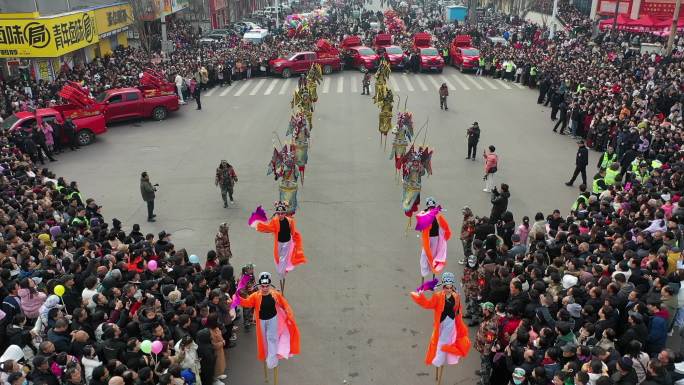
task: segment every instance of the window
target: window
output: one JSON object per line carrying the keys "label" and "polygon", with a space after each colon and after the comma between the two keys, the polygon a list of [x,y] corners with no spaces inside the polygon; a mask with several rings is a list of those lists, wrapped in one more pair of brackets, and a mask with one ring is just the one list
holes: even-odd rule
{"label": "window", "polygon": [[20,126],[23,129],[27,129],[31,128],[35,123],[36,125],[36,119],[34,118],[29,118],[20,123],[19,127]]}
{"label": "window", "polygon": [[139,99],[139,94],[134,92],[130,92],[132,93],[128,93],[124,96],[126,96],[125,100],[128,101],[134,101]]}
{"label": "window", "polygon": [[118,103],[122,102],[122,95],[114,95],[107,101],[111,104]]}
{"label": "window", "polygon": [[43,116],[42,119],[43,122],[46,122],[51,125],[54,125],[56,121],[56,116]]}

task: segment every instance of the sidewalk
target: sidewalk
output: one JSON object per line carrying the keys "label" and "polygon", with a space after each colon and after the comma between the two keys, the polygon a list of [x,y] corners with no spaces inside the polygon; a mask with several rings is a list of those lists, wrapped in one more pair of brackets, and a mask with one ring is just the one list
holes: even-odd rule
{"label": "sidewalk", "polygon": [[555,18],[550,15],[545,15],[538,12],[532,11],[528,11],[525,17],[525,21],[526,20],[543,26],[545,18],[547,27],[555,23],[557,27],[557,30],[563,29],[564,25],[556,18]]}

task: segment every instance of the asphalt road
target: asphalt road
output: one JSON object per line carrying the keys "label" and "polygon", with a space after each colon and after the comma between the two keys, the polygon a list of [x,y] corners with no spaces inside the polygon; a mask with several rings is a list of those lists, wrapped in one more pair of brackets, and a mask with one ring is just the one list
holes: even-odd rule
{"label": "asphalt road", "polygon": [[[424,366],[423,359],[431,331],[432,314],[414,305],[407,294],[419,284],[419,240],[413,230],[405,234],[406,218],[401,209],[401,193],[387,149],[381,148],[377,129],[378,111],[368,96],[360,96],[361,74],[349,71],[326,77],[319,94],[304,187],[300,187],[297,219],[309,262],[288,275],[286,295],[294,310],[301,333],[302,355],[281,363],[280,384],[382,384],[413,385],[434,383],[434,369]],[[251,211],[260,204],[268,208],[277,197],[277,184],[266,173],[276,131],[282,139],[290,114],[289,100],[295,80],[255,79],[205,93],[201,112],[191,103],[162,122],[148,121],[115,125],[95,143],[76,152],[59,155],[59,162],[49,165],[60,175],[79,181],[83,193],[101,203],[106,218],[119,218],[129,230],[133,223],[141,223],[145,232],[171,231],[173,243],[203,257],[212,246],[219,223],[229,222],[235,269],[254,261],[257,271],[273,271],[272,239],[249,228],[246,222]],[[578,190],[564,186],[573,169],[576,146],[572,140],[552,133],[548,109],[535,104],[537,93],[511,84],[465,76],[450,68],[442,74],[392,75],[391,84],[406,103],[419,127],[429,119],[426,143],[434,147],[433,176],[424,179],[422,197],[434,196],[444,207],[454,233],[447,270],[462,272],[456,261],[462,250],[458,238],[461,208],[468,204],[478,216],[490,213],[489,195],[483,192],[483,163],[465,160],[465,130],[475,120],[483,130],[478,153],[487,145],[495,144],[500,157],[498,181],[511,185],[510,209],[518,221],[525,215],[533,216],[540,209],[547,214],[556,207],[566,214]],[[258,384],[263,381],[261,363],[256,360],[254,332],[240,336],[237,347],[229,351],[229,384]],[[236,204],[225,210],[213,182],[215,168],[222,158],[233,164],[240,180],[236,187]],[[160,186],[156,201],[157,223],[145,223],[146,209],[139,192],[139,174],[145,169]],[[444,384],[475,384],[478,356],[474,350],[465,361],[446,370]],[[436,86],[447,79],[451,90],[449,111],[440,111]],[[591,153],[590,164],[596,164],[597,154]]]}

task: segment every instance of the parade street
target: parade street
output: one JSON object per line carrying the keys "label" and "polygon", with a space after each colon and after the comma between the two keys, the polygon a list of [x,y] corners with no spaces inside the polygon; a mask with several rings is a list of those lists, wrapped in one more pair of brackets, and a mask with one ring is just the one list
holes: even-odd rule
{"label": "parade street", "polygon": [[[287,276],[286,294],[296,316],[301,334],[301,354],[280,364],[280,384],[384,384],[413,385],[434,383],[434,370],[422,361],[430,338],[432,315],[414,304],[408,294],[420,283],[419,264],[420,240],[402,211],[399,179],[390,160],[391,134],[384,146],[378,132],[378,110],[369,96],[361,96],[361,72],[346,71],[326,76],[319,87],[304,185],[299,188],[298,228],[303,237],[308,262]],[[257,78],[204,92],[201,112],[191,101],[163,122],[145,121],[111,125],[92,145],[60,155],[59,161],[50,165],[56,174],[78,182],[84,195],[95,198],[106,217],[143,225],[143,232],[170,232],[172,243],[204,258],[222,221],[230,225],[234,267],[255,262],[255,272],[274,271],[272,237],[252,231],[246,223],[251,212],[260,204],[271,214],[273,201],[278,199],[276,182],[265,174],[274,144],[282,140],[291,114],[290,101],[297,79]],[[571,138],[551,133],[550,109],[536,104],[537,92],[511,83],[462,73],[447,67],[443,74],[392,74],[389,85],[395,92],[395,105],[413,112],[416,131],[427,124],[415,143],[433,146],[433,175],[423,180],[420,209],[431,195],[444,207],[453,232],[446,271],[453,271],[460,280],[462,267],[456,263],[463,253],[459,237],[462,207],[469,206],[477,216],[489,214],[490,194],[484,192],[482,151],[492,143],[500,157],[496,184],[511,184],[510,210],[516,217],[559,209],[566,213],[578,194],[577,187],[564,186],[574,169],[576,147]],[[230,384],[262,384],[261,364],[255,357],[254,331],[246,335],[241,328],[238,347],[227,352]],[[223,158],[232,164],[239,178],[235,188],[235,204],[224,209],[218,189],[214,185],[215,168]],[[444,384],[475,384],[480,360],[474,349],[463,364],[446,368]],[[140,199],[139,174],[147,170],[152,183],[159,183],[156,202],[157,223],[146,223],[146,204]],[[481,129],[477,163],[466,159],[466,129],[477,120]],[[438,88],[444,82],[449,88],[448,111],[439,110]],[[594,175],[597,153],[590,152],[588,179]]]}

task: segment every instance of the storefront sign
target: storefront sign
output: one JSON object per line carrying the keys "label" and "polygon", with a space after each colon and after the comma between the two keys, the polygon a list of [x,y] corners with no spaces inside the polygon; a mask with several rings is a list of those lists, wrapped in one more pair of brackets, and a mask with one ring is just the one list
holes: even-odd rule
{"label": "storefront sign", "polygon": [[[602,15],[615,15],[615,11],[616,1],[611,1],[601,0],[599,3],[598,13]],[[632,5],[631,1],[620,1],[618,8],[618,14],[622,14],[629,15],[631,9],[631,5]]]}
{"label": "storefront sign", "polygon": [[77,13],[60,17],[16,20],[0,20],[0,57],[57,57],[69,52],[77,50],[99,41],[95,23],[95,15],[93,11]]}
{"label": "storefront sign", "polygon": [[189,0],[159,0],[163,2],[163,8],[164,13],[168,15],[176,12],[188,7],[189,5]]}
{"label": "storefront sign", "polygon": [[671,18],[674,12],[675,6],[675,1],[661,0],[657,1],[649,0],[643,0],[641,4],[640,14],[646,14],[657,17],[667,17]]}
{"label": "storefront sign", "polygon": [[124,4],[115,6],[102,8],[94,10],[98,34],[103,35],[108,33],[131,25],[133,20],[133,15],[131,7],[129,4]]}

